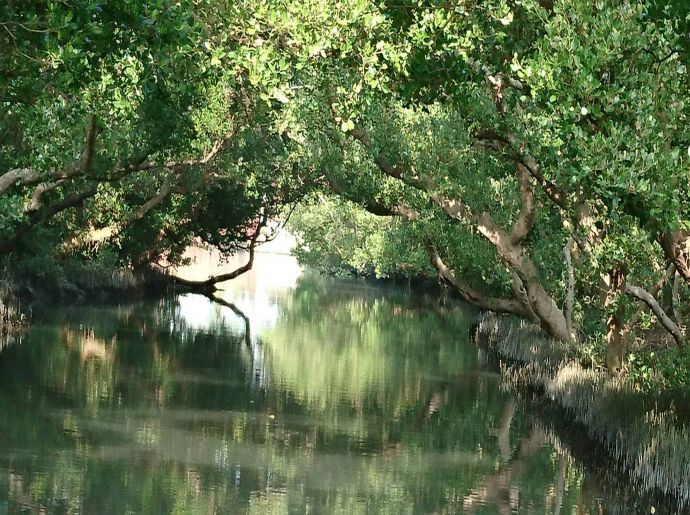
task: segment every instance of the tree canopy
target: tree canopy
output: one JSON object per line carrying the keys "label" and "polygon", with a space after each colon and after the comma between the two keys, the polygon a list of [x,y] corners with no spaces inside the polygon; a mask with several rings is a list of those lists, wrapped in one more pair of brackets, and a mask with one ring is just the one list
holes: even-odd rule
{"label": "tree canopy", "polygon": [[501,0],[474,2],[340,0],[331,2],[281,0],[9,1],[0,12],[0,127],[0,251],[16,262],[40,255],[53,262],[106,260],[119,266],[143,267],[164,258],[173,263],[191,241],[211,244],[228,253],[248,244],[268,218],[279,218],[301,200],[291,224],[303,242],[297,253],[309,264],[384,276],[436,276],[477,307],[528,317],[556,339],[577,342],[592,334],[606,336],[608,368],[618,372],[624,365],[624,346],[634,332],[656,320],[679,346],[684,346],[690,266],[690,151],[688,81],[688,12],[684,2]]}

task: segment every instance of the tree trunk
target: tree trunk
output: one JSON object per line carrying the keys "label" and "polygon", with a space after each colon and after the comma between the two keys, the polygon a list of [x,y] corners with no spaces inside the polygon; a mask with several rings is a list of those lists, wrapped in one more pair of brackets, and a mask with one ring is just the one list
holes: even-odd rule
{"label": "tree trunk", "polygon": [[606,325],[607,329],[606,338],[607,342],[606,357],[606,363],[607,369],[611,375],[618,375],[622,371],[625,349],[623,334],[623,330],[620,318],[617,314],[613,314],[608,317]]}
{"label": "tree trunk", "polygon": [[565,317],[551,296],[546,291],[541,284],[535,274],[522,279],[527,292],[531,307],[535,313],[539,318],[541,327],[551,336],[556,339],[565,342],[573,342],[574,340],[568,328]]}
{"label": "tree trunk", "polygon": [[545,289],[541,283],[536,267],[530,258],[526,254],[520,242],[515,240],[509,233],[496,226],[490,215],[486,213],[476,216],[467,215],[468,209],[461,202],[434,196],[433,200],[452,218],[465,221],[469,218],[481,235],[492,244],[502,261],[517,274],[523,285],[526,293],[529,306],[538,318],[541,326],[551,337],[564,342],[573,342],[574,340],[568,329],[565,316],[554,300]]}
{"label": "tree trunk", "polygon": [[680,276],[676,270],[673,280],[672,293],[672,297],[673,315],[677,324],[680,326],[685,326],[683,316],[680,310],[680,292],[681,280]]}
{"label": "tree trunk", "polygon": [[574,341],[567,324],[565,316],[554,300],[544,288],[539,277],[535,266],[529,257],[525,255],[521,246],[508,241],[502,231],[493,231],[499,234],[492,235],[495,245],[500,257],[513,269],[520,279],[525,290],[530,308],[538,318],[541,326],[550,336],[560,341],[569,342]]}
{"label": "tree trunk", "polygon": [[605,287],[602,290],[604,297],[604,307],[609,313],[606,323],[607,332],[606,335],[607,344],[606,357],[606,365],[610,374],[617,375],[622,371],[624,361],[625,347],[624,329],[620,314],[620,309],[617,305],[617,302],[624,289],[625,279],[625,274],[621,268],[617,266],[609,271],[608,275],[602,278]]}
{"label": "tree trunk", "polygon": [[570,236],[563,249],[567,270],[567,287],[565,307],[564,311],[568,331],[574,338],[574,333],[572,320],[574,305],[574,287],[575,281],[571,250],[573,245],[575,242],[573,236]]}
{"label": "tree trunk", "polygon": [[515,299],[509,299],[490,297],[472,288],[457,277],[442,260],[436,248],[432,243],[427,243],[427,253],[431,263],[437,271],[440,277],[455,288],[465,301],[478,307],[485,310],[501,313],[508,313],[523,317],[530,317],[531,314],[527,307]]}
{"label": "tree trunk", "polygon": [[654,313],[661,324],[673,337],[679,347],[685,345],[685,338],[680,329],[666,314],[654,297],[648,292],[637,286],[626,284],[625,287],[625,292],[637,298],[646,304]]}
{"label": "tree trunk", "polygon": [[[428,195],[431,201],[444,211],[446,215],[463,223],[469,223],[486,239],[493,245],[502,261],[518,275],[525,289],[529,306],[539,320],[541,326],[551,337],[563,341],[573,341],[563,313],[542,285],[535,265],[524,251],[521,242],[531,231],[536,208],[533,185],[527,165],[520,163],[517,167],[517,179],[520,193],[521,209],[517,219],[509,232],[498,227],[489,213],[475,214],[467,207],[461,198],[450,198],[437,193],[440,189],[431,177],[420,177],[415,173],[389,161],[384,155],[375,148],[367,132],[358,126],[349,133],[371,153],[374,161],[382,173]],[[338,115],[332,107],[334,116]]]}
{"label": "tree trunk", "polygon": [[689,286],[690,284],[690,230],[686,229],[672,232],[665,232],[659,236],[659,242],[667,258],[675,264],[677,271]]}
{"label": "tree trunk", "polygon": [[539,317],[534,312],[531,307],[527,293],[522,281],[518,275],[514,270],[510,270],[511,276],[511,284],[514,295],[523,305],[528,314],[528,318],[535,323],[540,323]]}

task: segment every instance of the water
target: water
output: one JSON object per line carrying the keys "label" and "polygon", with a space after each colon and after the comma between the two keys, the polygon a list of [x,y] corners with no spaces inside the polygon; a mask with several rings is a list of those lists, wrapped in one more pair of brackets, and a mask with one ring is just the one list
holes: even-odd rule
{"label": "water", "polygon": [[551,424],[511,397],[467,335],[473,314],[458,308],[440,308],[436,300],[358,283],[276,273],[273,281],[262,283],[256,274],[234,284],[222,297],[237,304],[235,309],[189,294],[116,305],[80,305],[39,309],[22,343],[3,349],[0,359],[0,514],[9,513],[258,513],[602,513],[649,513],[649,508],[625,482],[604,467],[590,469]]}

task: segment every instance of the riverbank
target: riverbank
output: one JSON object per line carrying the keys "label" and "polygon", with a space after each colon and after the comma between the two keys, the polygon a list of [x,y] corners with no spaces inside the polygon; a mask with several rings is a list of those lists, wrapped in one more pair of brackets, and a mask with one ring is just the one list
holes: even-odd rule
{"label": "riverbank", "polygon": [[20,303],[10,284],[4,280],[0,280],[0,351],[5,347],[11,345],[17,341],[21,341],[21,337],[30,320],[30,316],[21,309]]}
{"label": "riverbank", "polygon": [[483,315],[476,329],[475,339],[482,348],[487,350],[500,368],[504,385],[529,402],[544,403],[562,411],[569,424],[580,426],[590,438],[604,449],[612,465],[627,473],[632,482],[660,503],[657,512],[679,513],[690,510],[690,419],[687,400],[664,396],[642,395],[626,378],[614,378],[604,371],[584,366],[581,359],[566,345],[557,343],[545,338],[536,328],[518,321],[510,321],[491,315]]}

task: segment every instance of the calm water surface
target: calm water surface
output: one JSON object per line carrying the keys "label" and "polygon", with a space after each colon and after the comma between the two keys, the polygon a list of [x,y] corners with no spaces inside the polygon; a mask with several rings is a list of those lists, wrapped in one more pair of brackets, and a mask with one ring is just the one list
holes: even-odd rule
{"label": "calm water surface", "polygon": [[601,483],[601,475],[577,461],[555,431],[500,389],[500,377],[484,363],[480,352],[467,341],[472,314],[459,308],[441,310],[434,300],[350,281],[300,278],[278,263],[261,275],[247,276],[223,293],[241,312],[194,294],[116,305],[79,305],[41,309],[23,342],[0,351],[0,513],[258,513],[634,513],[637,509],[624,486]]}

